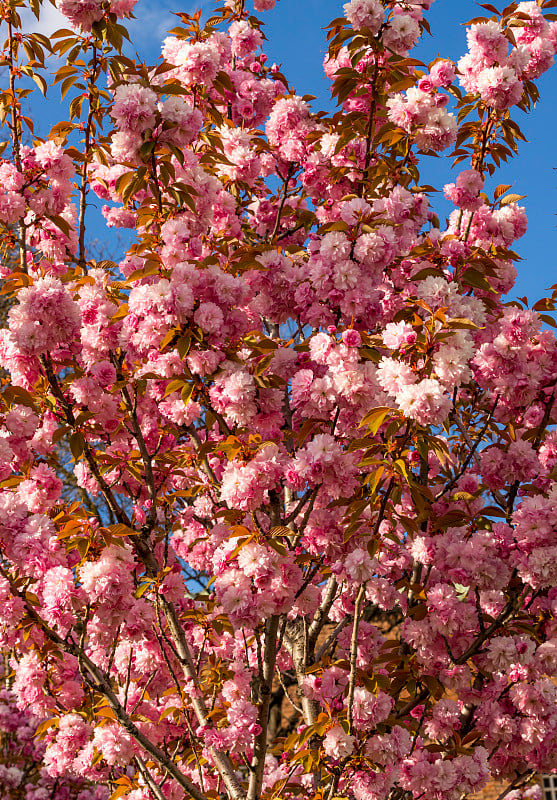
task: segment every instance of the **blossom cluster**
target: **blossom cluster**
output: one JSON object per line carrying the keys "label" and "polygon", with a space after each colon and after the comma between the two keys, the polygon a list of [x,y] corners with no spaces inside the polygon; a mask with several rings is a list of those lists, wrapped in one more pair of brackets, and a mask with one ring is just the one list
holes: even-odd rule
{"label": "blossom cluster", "polygon": [[58,800],[107,800],[109,795],[107,787],[99,785],[95,786],[81,779],[73,779],[63,775],[56,778],[49,774],[45,759],[45,744],[36,738],[35,731],[41,719],[17,708],[15,694],[9,689],[3,688],[0,692],[0,731],[2,735],[0,747],[0,779],[5,800],[42,800],[42,798],[54,797]]}
{"label": "blossom cluster", "polygon": [[546,21],[538,4],[530,1],[518,3],[514,13],[516,23],[513,47],[499,24],[493,20],[472,25],[467,32],[468,52],[458,63],[461,84],[466,91],[479,94],[486,106],[501,111],[515,105],[521,100],[524,88],[523,81],[538,78],[552,66],[557,48],[557,23]]}
{"label": "blossom cluster", "polygon": [[[134,799],[314,797],[317,791],[354,800],[382,800],[395,796],[452,800],[480,791],[491,776],[512,783],[518,774],[557,770],[557,486],[557,338],[546,325],[555,296],[530,309],[504,300],[516,278],[514,246],[527,229],[526,211],[515,197],[490,187],[500,142],[517,128],[511,116],[556,54],[556,27],[537,3],[522,2],[505,17],[473,23],[468,30],[469,53],[457,63],[437,58],[422,72],[407,56],[420,37],[431,0],[350,0],[332,27],[325,69],[339,103],[337,115],[315,114],[310,98],[292,92],[276,64],[268,67],[261,24],[244,2],[227,1],[205,25],[191,14],[164,41],[159,66],[148,68],[118,54],[117,20],[132,13],[134,2],[59,1],[56,6],[81,33],[73,37],[96,68],[82,67],[89,90],[83,154],[60,134],[28,148],[12,141],[12,157],[0,163],[0,220],[7,244],[21,255],[1,268],[11,302],[0,341],[0,645],[13,672],[10,688],[0,695],[0,730],[9,742],[0,762],[0,784],[24,788],[25,800],[103,800],[107,791]],[[468,131],[470,161],[443,190],[453,207],[445,226],[436,217],[430,191],[419,182],[418,154],[445,151]],[[102,203],[107,226],[130,228],[134,240],[118,262],[96,262],[86,250],[84,222],[93,193]],[[96,67],[110,75],[97,107]],[[467,94],[448,110],[457,75]],[[31,781],[19,763],[24,759],[41,764]],[[254,0],[255,11],[271,10],[274,0]],[[470,116],[463,130],[457,111]]]}
{"label": "blossom cluster", "polygon": [[60,0],[56,0],[56,7],[72,24],[79,27],[85,31],[90,31],[93,24],[101,21],[106,13],[114,14],[118,18],[129,17],[135,6],[138,0],[92,0]]}

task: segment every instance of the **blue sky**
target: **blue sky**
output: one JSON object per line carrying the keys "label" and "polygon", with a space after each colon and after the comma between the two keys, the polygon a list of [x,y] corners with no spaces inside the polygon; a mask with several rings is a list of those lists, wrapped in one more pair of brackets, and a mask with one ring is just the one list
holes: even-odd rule
{"label": "blue sky", "polygon": [[[556,258],[557,248],[557,156],[555,150],[555,132],[557,128],[557,65],[538,82],[541,94],[541,101],[530,115],[514,110],[513,117],[521,127],[529,142],[520,144],[519,155],[485,187],[489,194],[498,183],[512,184],[515,192],[527,196],[524,201],[529,217],[529,232],[515,246],[523,261],[518,264],[519,279],[513,296],[527,295],[532,304],[548,287],[557,282]],[[280,0],[272,11],[262,15],[268,40],[264,45],[270,61],[280,63],[291,84],[301,94],[312,94],[318,96],[312,105],[317,109],[330,105],[328,83],[323,74],[322,64],[326,48],[325,27],[330,20],[342,14],[342,3],[337,0]],[[466,50],[464,21],[484,13],[473,0],[436,0],[428,14],[433,36],[426,36],[414,53],[426,62],[439,55],[457,60]],[[175,0],[139,0],[135,12],[137,18],[128,25],[133,45],[130,55],[137,53],[146,61],[153,63],[160,53],[160,45],[166,30],[178,23],[171,11],[191,11],[200,6],[207,14],[214,7],[214,3],[181,4]],[[440,187],[452,179],[449,158],[423,158],[422,181]],[[43,30],[50,32],[60,26],[60,18],[54,8],[46,3]],[[51,91],[46,115],[55,123],[60,112],[55,100],[57,90]],[[451,208],[438,194],[432,201],[442,220]]]}

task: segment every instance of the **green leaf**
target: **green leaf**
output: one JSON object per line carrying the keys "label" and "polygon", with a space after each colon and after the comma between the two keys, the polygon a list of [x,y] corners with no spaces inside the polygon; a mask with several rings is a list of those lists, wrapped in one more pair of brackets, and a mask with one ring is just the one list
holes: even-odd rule
{"label": "green leaf", "polygon": [[193,395],[195,389],[194,384],[186,384],[183,388],[181,392],[181,398],[185,406],[187,406],[191,399]]}
{"label": "green leaf", "polygon": [[179,378],[174,380],[170,381],[166,388],[164,393],[164,397],[168,396],[176,391],[181,390],[184,386],[184,378]]}
{"label": "green leaf", "polygon": [[525,198],[527,195],[512,194],[508,194],[501,199],[500,203],[501,207],[503,207],[515,202],[517,202]]}
{"label": "green leaf", "polygon": [[21,404],[34,409],[34,400],[31,394],[26,390],[18,386],[8,386],[3,392],[3,397],[8,404]]}
{"label": "green leaf", "polygon": [[128,304],[124,303],[118,308],[112,317],[109,324],[113,324],[118,321],[126,317],[128,313]]}
{"label": "green leaf", "polygon": [[111,535],[119,537],[137,535],[137,531],[127,525],[120,523],[108,525],[107,530],[110,530]]}
{"label": "green leaf", "polygon": [[491,286],[484,276],[484,275],[474,268],[469,268],[461,275],[461,283],[465,284],[469,286],[493,293],[495,291]]}
{"label": "green leaf", "polygon": [[368,425],[369,431],[371,435],[375,436],[381,426],[389,415],[395,413],[395,409],[388,407],[377,407],[364,416],[358,427]]}
{"label": "green leaf", "polygon": [[168,95],[185,95],[189,92],[186,88],[177,83],[166,83],[161,88],[161,92]]}
{"label": "green leaf", "polygon": [[109,800],[117,800],[124,795],[129,793],[131,787],[126,785],[120,785],[110,796]]}
{"label": "green leaf", "polygon": [[84,450],[86,442],[84,437],[82,433],[76,430],[70,437],[69,443],[71,452],[76,462],[80,458]]}
{"label": "green leaf", "polygon": [[63,100],[69,89],[73,86],[77,79],[77,75],[71,75],[64,79],[61,85],[60,92],[61,90],[61,100]]}
{"label": "green leaf", "polygon": [[369,484],[372,497],[376,494],[383,475],[385,471],[385,466],[381,464],[374,473],[370,473],[370,474],[366,480]]}
{"label": "green leaf", "polygon": [[147,141],[140,146],[139,151],[141,157],[143,161],[148,161],[150,158],[155,148],[155,141]]}
{"label": "green leaf", "polygon": [[97,717],[101,717],[116,721],[117,719],[116,715],[113,709],[109,706],[105,705],[95,710],[95,714]]}
{"label": "green leaf", "polygon": [[58,727],[59,722],[59,718],[53,718],[44,721],[39,724],[36,729],[34,735],[36,737],[42,736],[48,730],[52,727]]}
{"label": "green leaf", "polygon": [[140,584],[134,593],[134,597],[139,600],[148,590],[152,588],[153,584],[153,581],[149,580]]}
{"label": "green leaf", "polygon": [[58,215],[53,215],[48,218],[65,234],[65,235],[69,237],[71,229],[70,224],[62,217]]}
{"label": "green leaf", "polygon": [[457,329],[479,329],[479,326],[470,320],[466,318],[453,318],[449,319],[447,323],[450,328]]}
{"label": "green leaf", "polygon": [[557,323],[554,318],[546,314],[540,314],[540,319],[552,327],[557,328]]}
{"label": "green leaf", "polygon": [[179,338],[176,347],[181,358],[185,358],[188,353],[191,346],[191,333],[188,332]]}
{"label": "green leaf", "polygon": [[397,459],[394,463],[394,467],[396,471],[404,477],[409,484],[411,476],[408,470],[406,462],[402,459]]}
{"label": "green leaf", "polygon": [[398,93],[410,88],[416,84],[416,78],[413,76],[409,76],[389,86],[387,91],[390,94]]}
{"label": "green leaf", "polygon": [[499,199],[506,192],[511,188],[511,185],[509,185],[501,184],[496,187],[494,194],[495,199]]}
{"label": "green leaf", "polygon": [[47,84],[44,78],[40,75],[34,72],[31,77],[36,84],[39,88],[44,97],[46,97],[47,88]]}

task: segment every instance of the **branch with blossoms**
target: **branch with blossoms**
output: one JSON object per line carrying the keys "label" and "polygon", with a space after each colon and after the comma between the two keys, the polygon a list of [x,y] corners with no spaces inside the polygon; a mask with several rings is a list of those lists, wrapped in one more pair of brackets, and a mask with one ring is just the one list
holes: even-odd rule
{"label": "branch with blossoms", "polygon": [[[133,0],[56,0],[69,25],[50,39],[22,32],[18,9],[4,6],[10,84],[0,96],[0,117],[12,130],[0,169],[0,225],[6,253],[19,242],[21,261],[2,265],[3,291],[12,303],[0,339],[0,600],[0,641],[13,669],[7,702],[38,725],[38,754],[45,768],[28,786],[50,786],[54,800],[96,784],[95,799],[276,800],[293,797],[460,800],[494,778],[515,789],[534,772],[554,769],[557,652],[554,619],[557,344],[551,326],[557,290],[530,309],[504,301],[516,278],[514,244],[526,230],[526,214],[508,185],[490,186],[498,165],[514,156],[523,137],[515,118],[539,98],[535,82],[552,64],[557,47],[553,2],[519,2],[470,23],[467,52],[457,64],[439,57],[426,66],[411,55],[427,24],[428,0],[350,0],[329,27],[325,68],[338,109],[316,112],[263,53],[263,22],[255,13],[272,9],[275,0],[227,2],[209,18],[180,12],[154,66],[121,54]],[[48,66],[70,113],[41,141],[20,111],[32,80],[41,90]],[[95,261],[86,250],[94,208],[91,193],[103,200],[103,222],[132,231],[132,243],[118,261]],[[418,171],[425,156],[446,154],[465,167],[443,191],[454,210],[442,225]],[[23,146],[22,124],[36,137]],[[80,492],[63,484],[72,473]]]}

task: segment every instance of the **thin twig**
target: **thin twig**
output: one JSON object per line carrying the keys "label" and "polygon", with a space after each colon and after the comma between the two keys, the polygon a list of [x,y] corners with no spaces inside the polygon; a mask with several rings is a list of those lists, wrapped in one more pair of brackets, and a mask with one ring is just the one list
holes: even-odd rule
{"label": "thin twig", "polygon": [[[493,405],[480,432],[473,443],[465,460],[462,466],[458,472],[444,488],[435,498],[436,502],[453,487],[464,474],[473,458],[475,458],[478,464],[480,463],[476,452],[485,434],[492,419],[501,395],[497,395]],[[455,409],[453,417],[461,432],[464,427]]]}
{"label": "thin twig", "polygon": [[365,593],[366,583],[360,585],[356,599],[350,648],[350,665],[349,688],[347,703],[347,707],[349,731],[352,732],[353,714],[353,707],[356,679],[357,664],[358,644],[358,634],[362,604],[365,597]]}

